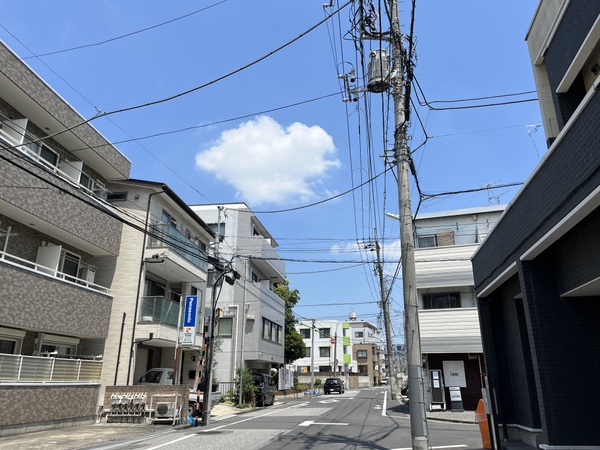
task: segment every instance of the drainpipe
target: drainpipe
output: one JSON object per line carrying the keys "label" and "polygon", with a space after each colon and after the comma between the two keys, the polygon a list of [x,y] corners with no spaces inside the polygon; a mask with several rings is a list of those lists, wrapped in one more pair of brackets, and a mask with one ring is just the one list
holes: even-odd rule
{"label": "drainpipe", "polygon": [[150,193],[148,197],[144,230],[143,243],[141,253],[139,276],[136,297],[135,309],[134,311],[130,350],[129,361],[126,384],[131,385],[131,371],[134,360],[134,355],[137,350],[137,347],[135,341],[135,334],[140,298],[141,286],[145,276],[145,259],[144,257],[146,248],[151,202],[153,196],[164,193],[166,188],[166,184],[161,186],[162,191]]}

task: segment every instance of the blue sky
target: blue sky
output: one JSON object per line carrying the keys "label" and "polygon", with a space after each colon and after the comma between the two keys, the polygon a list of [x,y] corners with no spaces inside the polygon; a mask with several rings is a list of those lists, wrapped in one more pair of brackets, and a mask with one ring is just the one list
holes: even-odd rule
{"label": "blue sky", "polygon": [[[303,34],[346,2],[333,1],[333,7],[323,7],[323,0],[289,0],[123,1],[32,0],[5,3],[0,21],[0,37],[85,118],[159,100],[201,86],[206,86],[170,101],[96,119],[91,123],[132,161],[131,177],[166,182],[189,204],[246,202],[280,244],[278,250],[285,259],[291,287],[300,290],[301,301],[295,311],[300,318],[345,318],[352,309],[361,318],[377,323],[379,293],[372,263],[374,238],[378,238],[386,263],[397,260],[398,223],[383,214],[398,211],[397,188],[393,172],[388,172],[369,183],[364,183],[385,169],[381,154],[392,145],[393,116],[382,115],[389,104],[388,95],[359,93],[360,101],[343,103],[338,75],[361,69],[361,61],[350,31],[356,7],[352,5],[308,33]],[[437,197],[421,202],[413,182],[413,211],[431,212],[509,202],[519,189],[498,186],[525,181],[546,151],[537,101],[492,107],[440,110],[421,105],[425,99],[435,108],[478,105],[535,98],[534,94],[450,103],[442,101],[499,96],[536,90],[524,38],[539,1],[417,0],[414,24],[416,75],[410,132],[413,155],[421,190],[429,194],[496,186],[477,193]],[[401,341],[401,281],[393,290],[392,316],[395,339]],[[402,33],[409,34],[411,1],[400,2]],[[380,45],[375,41],[364,42],[364,57]]]}

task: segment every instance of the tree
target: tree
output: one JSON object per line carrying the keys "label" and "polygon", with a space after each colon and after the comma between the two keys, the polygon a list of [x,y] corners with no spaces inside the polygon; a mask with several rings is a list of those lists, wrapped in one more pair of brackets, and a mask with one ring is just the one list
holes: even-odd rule
{"label": "tree", "polygon": [[300,295],[297,289],[290,290],[289,285],[289,281],[285,280],[274,287],[274,292],[285,301],[285,334],[284,359],[286,363],[302,358],[306,355],[306,347],[300,334],[295,327],[298,322],[293,312],[293,307],[300,301]]}
{"label": "tree", "polygon": [[[234,404],[236,404],[240,407],[254,403],[256,390],[254,382],[255,377],[251,370],[246,366],[244,365],[236,369],[236,377],[234,381],[235,385],[235,396],[233,399]],[[240,379],[242,379],[242,387],[243,391],[242,398],[242,404],[239,404],[240,398]]]}

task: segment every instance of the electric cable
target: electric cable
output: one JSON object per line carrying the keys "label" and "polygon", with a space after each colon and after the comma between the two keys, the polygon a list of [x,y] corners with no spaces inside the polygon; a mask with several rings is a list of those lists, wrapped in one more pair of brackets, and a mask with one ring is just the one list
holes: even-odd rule
{"label": "electric cable", "polygon": [[[33,54],[32,56],[19,58],[23,60],[34,58],[39,58],[73,51],[93,47],[99,46],[125,38],[164,26],[189,17],[212,8],[228,1],[229,0],[221,0],[221,1],[178,17],[147,27],[131,32],[97,42],[77,46],[59,50],[38,54]],[[0,27],[4,29],[9,34],[14,37],[15,36],[0,23]],[[12,60],[3,60],[2,62],[9,62]]]}

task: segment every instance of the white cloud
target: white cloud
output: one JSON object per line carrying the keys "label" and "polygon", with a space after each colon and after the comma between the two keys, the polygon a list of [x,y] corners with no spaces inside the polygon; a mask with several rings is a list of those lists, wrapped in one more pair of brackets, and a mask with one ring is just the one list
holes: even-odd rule
{"label": "white cloud", "polygon": [[243,123],[236,128],[222,132],[221,136],[213,146],[196,154],[196,167],[215,174],[218,179],[223,180],[237,189],[237,196],[254,204],[269,203],[279,204],[292,201],[306,202],[317,197],[319,188],[330,169],[341,167],[340,161],[334,158],[335,150],[332,137],[318,126],[308,126],[297,122],[285,128],[268,116],[260,116],[253,120]]}

